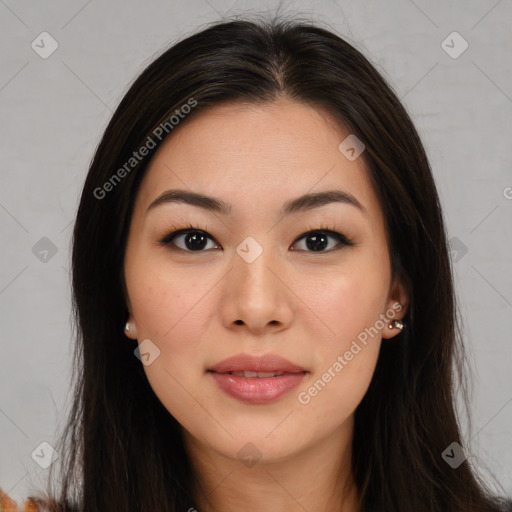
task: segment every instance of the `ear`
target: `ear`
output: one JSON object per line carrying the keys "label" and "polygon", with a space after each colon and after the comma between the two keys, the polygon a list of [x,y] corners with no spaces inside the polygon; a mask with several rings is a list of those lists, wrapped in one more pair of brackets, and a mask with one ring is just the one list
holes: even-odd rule
{"label": "ear", "polygon": [[128,338],[133,339],[137,339],[137,329],[135,320],[131,312],[130,311],[127,320],[127,324],[129,325],[129,329],[128,331],[125,329],[124,333]]}
{"label": "ear", "polygon": [[387,309],[385,314],[388,320],[382,332],[382,337],[386,339],[391,339],[402,331],[398,328],[389,326],[394,319],[401,320],[403,319],[407,311],[409,303],[409,296],[404,286],[399,278],[395,278],[391,286],[387,304]]}

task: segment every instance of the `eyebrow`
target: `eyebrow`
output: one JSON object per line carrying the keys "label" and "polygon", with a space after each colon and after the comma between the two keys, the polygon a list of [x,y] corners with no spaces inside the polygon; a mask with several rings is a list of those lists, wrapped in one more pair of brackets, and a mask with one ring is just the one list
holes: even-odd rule
{"label": "eyebrow", "polygon": [[[366,210],[362,204],[352,195],[346,192],[339,190],[331,190],[320,192],[307,194],[286,202],[282,208],[280,214],[287,215],[306,211],[332,203],[340,203],[352,205],[357,208],[362,212],[366,214]],[[149,205],[146,211],[146,215],[151,210],[160,205],[171,203],[183,203],[192,205],[210,211],[224,215],[229,215],[231,212],[231,205],[217,198],[194,192],[177,189],[172,189],[164,192]]]}

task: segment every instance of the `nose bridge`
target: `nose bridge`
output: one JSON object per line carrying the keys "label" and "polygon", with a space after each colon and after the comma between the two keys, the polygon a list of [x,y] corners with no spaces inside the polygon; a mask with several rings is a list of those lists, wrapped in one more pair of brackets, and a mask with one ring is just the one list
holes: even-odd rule
{"label": "nose bridge", "polygon": [[274,249],[270,243],[270,237],[266,237],[263,241],[259,236],[260,242],[251,236],[247,236],[237,247],[234,256],[234,268],[235,276],[240,277],[247,288],[254,288],[256,291],[268,294],[269,289],[275,292],[276,278],[270,270],[278,264]]}
{"label": "nose bridge", "polygon": [[275,274],[279,274],[280,263],[277,252],[270,244],[270,237],[260,236],[258,241],[252,237],[245,238],[236,248],[233,254],[232,271],[228,274],[222,309],[223,321],[226,326],[240,325],[242,323],[255,332],[264,330],[265,326],[278,324],[282,327],[291,321],[291,309],[286,298],[286,292],[282,288],[282,284]]}

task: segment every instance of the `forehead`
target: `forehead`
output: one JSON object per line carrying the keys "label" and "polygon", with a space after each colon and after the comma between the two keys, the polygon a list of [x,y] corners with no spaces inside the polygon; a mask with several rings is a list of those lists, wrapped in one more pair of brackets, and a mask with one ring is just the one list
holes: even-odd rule
{"label": "forehead", "polygon": [[339,151],[339,145],[351,132],[324,109],[286,99],[280,99],[272,103],[254,104],[231,103],[213,107],[194,113],[194,117],[176,128],[160,147],[149,165],[139,191],[137,202],[146,208],[152,200],[167,189],[180,188],[218,197],[233,205],[232,214],[247,214],[250,209],[275,210],[292,197],[297,197],[306,193],[338,188],[356,196],[367,209],[378,208],[376,196],[370,184],[366,167],[362,158],[350,161]]}

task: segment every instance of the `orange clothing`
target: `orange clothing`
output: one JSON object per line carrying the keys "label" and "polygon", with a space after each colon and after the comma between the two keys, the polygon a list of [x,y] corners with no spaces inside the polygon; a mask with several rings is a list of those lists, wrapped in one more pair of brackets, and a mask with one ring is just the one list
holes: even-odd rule
{"label": "orange clothing", "polygon": [[39,512],[41,509],[33,498],[29,497],[21,507],[0,488],[0,512]]}

